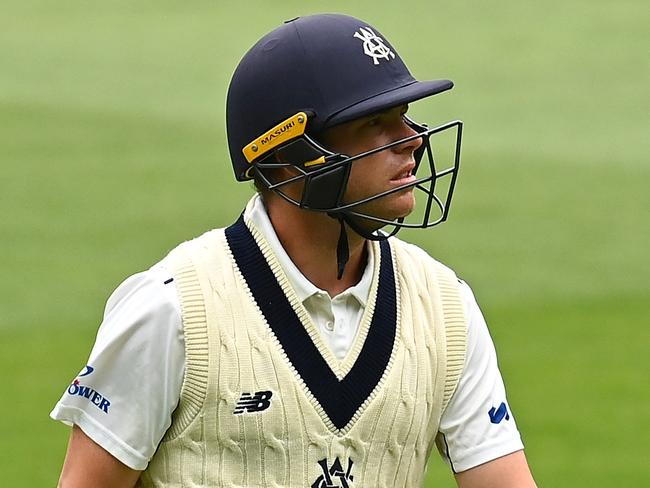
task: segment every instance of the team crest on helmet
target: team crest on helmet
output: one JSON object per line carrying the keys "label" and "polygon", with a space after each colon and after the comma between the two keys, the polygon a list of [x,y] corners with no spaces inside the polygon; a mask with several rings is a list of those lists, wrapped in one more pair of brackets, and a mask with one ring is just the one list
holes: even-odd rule
{"label": "team crest on helmet", "polygon": [[360,39],[363,43],[364,53],[373,59],[373,64],[378,66],[380,58],[389,61],[395,58],[394,52],[387,46],[382,38],[376,35],[370,27],[360,27],[359,32],[355,32],[354,37]]}

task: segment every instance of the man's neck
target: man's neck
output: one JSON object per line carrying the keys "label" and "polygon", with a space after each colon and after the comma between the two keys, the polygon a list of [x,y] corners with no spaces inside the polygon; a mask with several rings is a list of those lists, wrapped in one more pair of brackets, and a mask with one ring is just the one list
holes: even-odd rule
{"label": "man's neck", "polygon": [[283,248],[296,266],[309,281],[319,288],[328,292],[333,297],[359,282],[363,274],[367,260],[365,239],[346,227],[349,249],[349,258],[341,279],[337,279],[337,248],[340,232],[340,223],[323,212],[313,212],[302,209],[278,197],[271,196],[264,201],[271,222]]}

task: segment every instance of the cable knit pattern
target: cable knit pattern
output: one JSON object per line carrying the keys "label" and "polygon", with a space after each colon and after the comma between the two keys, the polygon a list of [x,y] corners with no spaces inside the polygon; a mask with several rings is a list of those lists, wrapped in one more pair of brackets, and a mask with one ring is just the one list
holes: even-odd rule
{"label": "cable knit pattern", "polygon": [[[397,329],[390,360],[378,383],[344,429],[335,428],[296,371],[257,304],[232,255],[223,230],[214,230],[180,246],[169,256],[180,297],[186,344],[186,372],[180,401],[171,426],[137,485],[145,487],[312,487],[323,476],[322,463],[331,468],[338,460],[344,471],[349,468],[348,486],[352,488],[420,487],[442,412],[456,388],[464,364],[466,328],[456,275],[415,246],[390,238],[397,303]],[[274,256],[254,229],[250,229],[301,324],[309,331],[313,325],[297,300]],[[244,393],[273,392],[267,408],[235,415],[235,408]],[[349,375],[354,362],[347,358],[339,364],[317,337],[311,336],[339,381]],[[378,272],[374,274],[364,332],[353,353],[358,360],[376,304]],[[373,245],[375,261],[379,267],[379,245]],[[342,485],[337,476],[331,476],[335,486]]]}

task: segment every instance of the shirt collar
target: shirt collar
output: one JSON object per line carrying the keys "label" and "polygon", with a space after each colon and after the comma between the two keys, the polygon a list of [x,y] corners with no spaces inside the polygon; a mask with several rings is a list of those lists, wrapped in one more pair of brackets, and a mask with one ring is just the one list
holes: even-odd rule
{"label": "shirt collar", "polygon": [[[295,265],[282,246],[269,218],[260,195],[256,193],[247,204],[244,214],[245,218],[249,219],[262,234],[268,243],[283,269],[299,300],[303,303],[311,297],[318,294],[328,294],[309,281]],[[357,284],[344,291],[341,295],[351,295],[365,308],[371,287],[374,264],[372,246],[368,245],[367,264],[361,279]]]}

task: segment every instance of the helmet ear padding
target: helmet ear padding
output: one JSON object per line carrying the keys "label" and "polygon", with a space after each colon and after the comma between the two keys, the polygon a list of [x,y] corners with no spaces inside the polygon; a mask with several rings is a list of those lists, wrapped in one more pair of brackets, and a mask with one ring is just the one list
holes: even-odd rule
{"label": "helmet ear padding", "polygon": [[304,138],[300,137],[283,146],[275,151],[275,160],[282,163],[287,163],[294,166],[302,166],[325,155],[321,149],[311,144]]}
{"label": "helmet ear padding", "polygon": [[343,197],[350,171],[350,165],[340,165],[329,171],[321,172],[306,177],[302,198],[300,206],[307,209],[327,211],[340,205]]}

